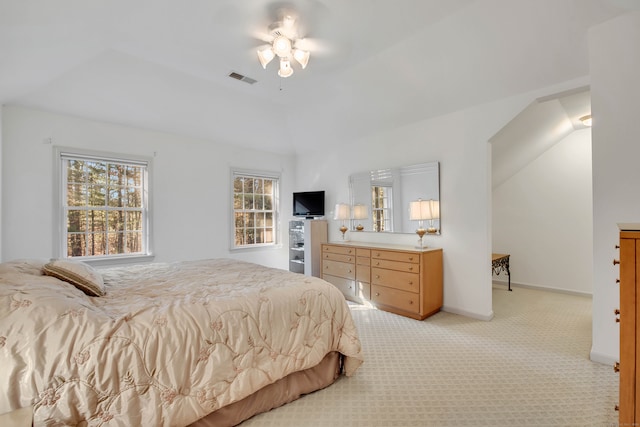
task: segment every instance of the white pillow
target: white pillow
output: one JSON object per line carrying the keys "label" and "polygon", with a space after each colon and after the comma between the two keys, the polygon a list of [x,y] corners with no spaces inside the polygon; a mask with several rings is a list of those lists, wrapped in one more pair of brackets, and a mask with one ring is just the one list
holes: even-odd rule
{"label": "white pillow", "polygon": [[44,265],[43,270],[46,275],[52,276],[69,283],[81,290],[86,294],[90,296],[103,296],[105,293],[103,278],[95,269],[87,264],[78,261],[58,259],[50,262]]}

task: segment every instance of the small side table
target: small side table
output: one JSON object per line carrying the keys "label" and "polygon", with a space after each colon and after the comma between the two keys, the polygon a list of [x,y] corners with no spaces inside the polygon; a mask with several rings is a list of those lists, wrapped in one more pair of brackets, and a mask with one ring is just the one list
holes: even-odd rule
{"label": "small side table", "polygon": [[510,254],[500,254],[492,253],[492,270],[493,274],[499,275],[501,272],[505,271],[508,277],[508,290],[512,291],[510,284],[510,269],[509,262]]}

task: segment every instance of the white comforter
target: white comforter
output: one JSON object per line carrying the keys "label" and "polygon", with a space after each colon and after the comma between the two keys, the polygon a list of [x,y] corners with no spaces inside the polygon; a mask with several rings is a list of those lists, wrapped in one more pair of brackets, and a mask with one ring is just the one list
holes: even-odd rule
{"label": "white comforter", "polygon": [[345,373],[350,376],[362,362],[360,342],[348,307],[339,290],[322,280],[247,263],[225,259],[125,267],[101,270],[107,293],[102,297],[89,297],[71,285],[41,273],[42,262],[17,262],[0,264],[0,414],[33,404],[35,425],[70,425],[177,426],[186,425],[221,407],[242,399],[257,390],[291,373],[314,366],[328,353],[335,350],[345,355]]}

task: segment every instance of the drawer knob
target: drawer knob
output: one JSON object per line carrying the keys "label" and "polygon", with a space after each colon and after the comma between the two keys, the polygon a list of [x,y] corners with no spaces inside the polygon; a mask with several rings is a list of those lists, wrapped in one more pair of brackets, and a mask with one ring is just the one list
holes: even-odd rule
{"label": "drawer knob", "polygon": [[412,261],[413,261],[413,257],[409,257],[409,260]]}
{"label": "drawer knob", "polygon": [[616,280],[616,283],[620,283],[620,279],[618,277]]}
{"label": "drawer knob", "polygon": [[409,271],[412,271],[413,269],[412,265],[411,267],[408,268]]}
{"label": "drawer knob", "polygon": [[414,301],[413,303],[413,300],[410,300],[409,303],[411,305],[413,305]]}
{"label": "drawer knob", "polygon": [[413,285],[413,282],[411,281],[408,282],[409,285]]}
{"label": "drawer knob", "polygon": [[613,266],[614,265],[620,264],[620,261],[619,260],[615,260],[614,258],[613,262]]}
{"label": "drawer knob", "polygon": [[376,262],[376,265],[378,266],[381,264],[378,262]]}
{"label": "drawer knob", "polygon": [[619,362],[615,362],[613,366],[614,372],[619,372],[620,368],[620,364]]}
{"label": "drawer knob", "polygon": [[378,275],[376,275],[376,279],[379,279],[381,277]]}
{"label": "drawer knob", "polygon": [[614,408],[615,411],[619,411],[619,405],[615,405]]}
{"label": "drawer knob", "polygon": [[380,293],[376,292],[375,295],[376,296],[380,296]]}
{"label": "drawer knob", "polygon": [[620,314],[620,310],[619,309],[615,309],[614,312],[615,315],[619,315]]}

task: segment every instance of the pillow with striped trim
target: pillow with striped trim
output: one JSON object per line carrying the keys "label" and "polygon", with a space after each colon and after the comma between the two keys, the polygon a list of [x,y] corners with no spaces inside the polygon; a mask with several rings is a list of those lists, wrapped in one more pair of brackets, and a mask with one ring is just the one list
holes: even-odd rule
{"label": "pillow with striped trim", "polygon": [[50,262],[44,265],[43,270],[45,274],[67,282],[79,289],[89,296],[103,296],[105,293],[103,278],[94,268],[85,263],[77,261],[59,259]]}

